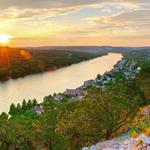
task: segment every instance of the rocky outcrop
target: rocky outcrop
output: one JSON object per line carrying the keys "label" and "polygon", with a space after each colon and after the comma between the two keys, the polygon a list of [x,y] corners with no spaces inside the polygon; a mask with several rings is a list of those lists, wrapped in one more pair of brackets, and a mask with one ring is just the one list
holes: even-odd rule
{"label": "rocky outcrop", "polygon": [[[150,119],[150,105],[144,107],[143,106],[135,117],[132,123],[132,126],[135,126],[141,128],[141,130],[140,132],[135,134],[133,139],[129,135],[129,133],[125,133],[127,134],[116,138],[114,138],[110,140],[101,142],[95,145],[93,145],[90,147],[86,147],[81,150],[150,150],[150,127],[149,123]],[[142,127],[141,124],[140,119],[141,119],[144,118],[148,121],[144,122],[146,123],[142,122]]]}
{"label": "rocky outcrop", "polygon": [[121,136],[121,137],[106,141],[98,143],[98,144],[92,146],[87,148],[83,148],[82,150],[150,150],[150,137],[144,134],[139,135],[138,137],[134,138],[129,137],[129,135]]}

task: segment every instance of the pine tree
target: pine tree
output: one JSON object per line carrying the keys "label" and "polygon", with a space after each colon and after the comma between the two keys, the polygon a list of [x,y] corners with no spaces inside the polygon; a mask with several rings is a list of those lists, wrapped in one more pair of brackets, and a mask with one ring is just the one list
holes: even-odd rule
{"label": "pine tree", "polygon": [[8,118],[8,114],[4,112],[0,115],[0,119],[2,119],[7,120]]}
{"label": "pine tree", "polygon": [[12,103],[10,107],[9,114],[12,116],[17,114],[17,111],[15,105]]}
{"label": "pine tree", "polygon": [[96,79],[101,80],[101,76],[102,75],[98,74]]}
{"label": "pine tree", "polygon": [[22,112],[20,103],[18,103],[17,106],[16,111],[17,109],[18,114],[20,114]]}
{"label": "pine tree", "polygon": [[28,100],[27,107],[28,111],[29,110],[32,108],[32,104],[31,100]]}
{"label": "pine tree", "polygon": [[27,104],[25,100],[25,98],[22,103],[22,110],[24,113],[27,109]]}
{"label": "pine tree", "polygon": [[34,108],[37,104],[37,100],[35,98],[32,103],[32,105]]}

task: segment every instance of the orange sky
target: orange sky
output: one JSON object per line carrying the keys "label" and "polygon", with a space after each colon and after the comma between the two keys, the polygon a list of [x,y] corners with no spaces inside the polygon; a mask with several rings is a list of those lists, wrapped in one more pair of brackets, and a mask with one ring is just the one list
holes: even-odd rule
{"label": "orange sky", "polygon": [[89,0],[83,1],[79,0],[73,1],[74,0],[67,1],[69,0],[54,0],[56,1],[51,0],[47,1],[47,0],[28,0],[24,1],[12,0],[3,1],[5,0],[0,0],[0,34],[7,34],[12,37],[7,46],[42,46],[51,45],[55,46],[86,45],[101,45],[124,46],[149,46],[150,36],[150,0]]}

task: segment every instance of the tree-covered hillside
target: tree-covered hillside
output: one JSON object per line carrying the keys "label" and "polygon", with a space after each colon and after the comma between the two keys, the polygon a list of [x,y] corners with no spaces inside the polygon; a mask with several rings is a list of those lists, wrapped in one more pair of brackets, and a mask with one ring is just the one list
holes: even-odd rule
{"label": "tree-covered hillside", "polygon": [[138,62],[138,65],[142,67],[141,72],[135,76],[137,77],[127,79],[123,77],[120,73],[115,75],[116,79],[115,82],[110,82],[105,89],[90,87],[86,88],[87,94],[81,101],[58,101],[54,100],[53,96],[48,96],[44,98],[43,103],[41,103],[43,111],[39,114],[36,109],[41,106],[35,100],[23,101],[23,103],[16,106],[13,103],[10,107],[9,116],[5,113],[2,113],[0,117],[0,148],[4,150],[12,149],[13,150],[19,149],[26,150],[40,150],[78,150],[85,146],[89,146],[101,140],[108,139],[128,129],[128,124],[130,124],[140,108],[149,104],[150,93],[149,80],[150,82],[149,58],[142,55],[138,55],[141,57],[137,57],[133,54],[128,55],[124,55],[124,59],[133,59]]}
{"label": "tree-covered hillside", "polygon": [[0,49],[0,80],[6,80],[9,78],[13,78],[24,77],[25,75],[38,73],[47,71],[51,71],[61,67],[67,66],[72,64],[82,62],[80,61],[88,60],[105,54],[107,53],[94,53],[80,52],[66,51],[46,50],[35,50],[37,49],[30,50],[18,48],[14,48],[2,47]]}

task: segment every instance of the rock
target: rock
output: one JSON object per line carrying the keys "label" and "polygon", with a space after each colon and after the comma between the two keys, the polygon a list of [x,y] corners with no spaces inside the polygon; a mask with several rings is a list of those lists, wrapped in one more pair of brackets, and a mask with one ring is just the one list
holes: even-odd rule
{"label": "rock", "polygon": [[150,145],[150,138],[147,139],[146,138],[144,142],[149,145]]}
{"label": "rock", "polygon": [[142,139],[142,142],[147,144],[150,145],[150,137],[149,137],[144,134],[143,134],[138,137],[141,141]]}
{"label": "rock", "polygon": [[92,146],[88,148],[84,148],[81,150],[150,150],[150,137],[146,136],[148,135],[142,134],[139,137],[135,138],[131,138],[128,136],[124,136],[120,138],[117,138],[110,140],[98,143],[97,145],[92,145]]}
{"label": "rock", "polygon": [[131,142],[128,140],[127,140],[123,142],[125,143],[123,144],[127,145]]}

